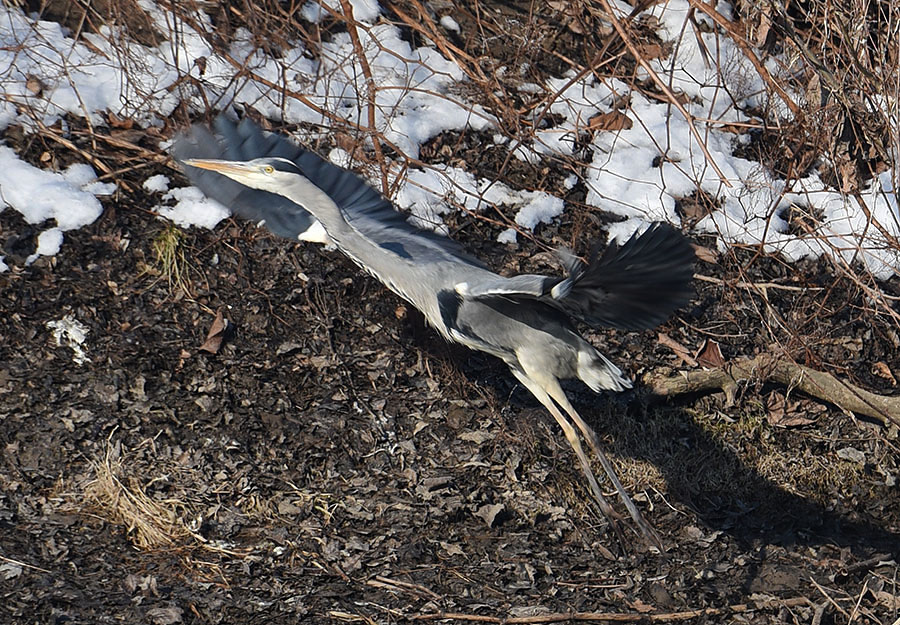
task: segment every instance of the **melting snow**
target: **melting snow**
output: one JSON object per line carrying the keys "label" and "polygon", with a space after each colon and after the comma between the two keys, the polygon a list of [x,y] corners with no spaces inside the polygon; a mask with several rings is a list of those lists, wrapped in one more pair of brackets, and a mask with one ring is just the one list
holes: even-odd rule
{"label": "melting snow", "polygon": [[[650,6],[642,15],[655,17],[660,37],[673,43],[674,57],[652,59],[650,66],[674,90],[687,95],[685,107],[709,152],[708,159],[684,115],[665,103],[649,99],[618,80],[568,75],[548,79],[547,85],[521,85],[522,93],[558,92],[549,109],[555,125],[539,129],[532,141],[511,144],[500,134],[485,148],[508,144],[516,157],[535,164],[550,155],[569,155],[584,142],[590,118],[615,110],[631,119],[631,127],[620,131],[600,130],[588,136],[592,165],[562,186],[585,185],[587,204],[626,218],[608,228],[611,237],[623,239],[650,220],[679,221],[675,202],[699,188],[717,200],[719,207],[697,225],[698,230],[716,233],[722,249],[736,242],[760,244],[790,260],[826,253],[848,261],[861,260],[879,277],[890,277],[900,265],[900,259],[883,238],[900,234],[897,200],[892,184],[897,172],[885,172],[858,198],[839,194],[813,174],[788,188],[755,163],[733,156],[734,146],[743,138],[715,129],[722,124],[749,121],[739,109],[761,104],[762,84],[743,54],[715,29],[684,28],[691,5],[685,0],[672,0]],[[237,30],[225,57],[216,53],[192,24],[181,23],[152,0],[139,1],[161,32],[178,31],[179,37],[155,47],[142,46],[107,30],[100,34],[81,33],[86,43],[77,42],[57,23],[36,21],[11,6],[0,7],[0,74],[6,96],[0,103],[0,131],[13,123],[32,130],[37,122],[21,112],[22,104],[39,113],[41,124],[54,124],[66,114],[89,117],[93,124],[104,124],[107,111],[145,125],[159,125],[182,101],[195,111],[205,110],[207,101],[248,105],[273,118],[329,126],[320,109],[367,124],[368,87],[348,33],[335,33],[313,57],[300,44],[277,59],[262,55],[249,32]],[[461,68],[427,44],[413,49],[396,26],[379,21],[381,9],[375,0],[351,0],[355,17],[366,25],[357,29],[377,86],[376,125],[390,143],[413,158],[423,143],[441,132],[466,128],[489,131],[495,119],[454,89],[467,78]],[[37,254],[57,254],[65,232],[93,222],[102,211],[95,196],[112,193],[112,185],[96,182],[92,167],[80,164],[57,174],[22,163],[9,147],[0,146],[0,198],[34,224],[55,220],[39,237]],[[543,192],[518,191],[450,166],[407,170],[394,199],[419,224],[445,233],[441,215],[453,210],[483,211],[487,205],[500,204],[515,212],[516,227],[529,230],[558,216],[565,209],[561,199]],[[182,225],[216,226],[229,212],[192,189],[170,189],[166,176],[152,176],[143,183],[147,191],[164,193],[157,213]],[[790,234],[784,216],[790,206],[807,208],[823,218],[815,237]],[[340,7],[339,0],[305,3],[300,14],[314,23]],[[284,98],[256,77],[305,96]],[[197,29],[212,30],[210,18],[200,11],[194,15]],[[499,235],[500,242],[514,242],[517,230],[511,226]],[[455,32],[460,27],[452,18],[443,17],[441,27]],[[237,80],[235,63],[252,73]],[[628,14],[632,7],[615,0],[615,9]],[[718,10],[729,17],[731,7],[720,1]],[[335,150],[332,159],[347,159],[347,154]],[[695,11],[694,19],[708,23],[708,18]],[[716,66],[729,68],[724,79]],[[201,83],[206,100],[194,89]]]}

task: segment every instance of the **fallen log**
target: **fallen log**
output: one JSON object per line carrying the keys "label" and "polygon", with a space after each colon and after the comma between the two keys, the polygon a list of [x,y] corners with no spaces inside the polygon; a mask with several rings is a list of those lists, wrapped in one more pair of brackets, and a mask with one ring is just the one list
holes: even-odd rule
{"label": "fallen log", "polygon": [[733,400],[740,381],[750,380],[772,382],[785,386],[790,391],[799,391],[818,400],[832,404],[847,412],[873,419],[886,426],[890,423],[900,426],[900,397],[885,396],[873,393],[827,373],[804,366],[785,358],[766,353],[752,358],[738,358],[720,367],[704,370],[683,371],[670,375],[653,372],[646,374],[643,379],[644,384],[654,393],[663,397],[671,397],[686,394],[723,391],[729,401]]}

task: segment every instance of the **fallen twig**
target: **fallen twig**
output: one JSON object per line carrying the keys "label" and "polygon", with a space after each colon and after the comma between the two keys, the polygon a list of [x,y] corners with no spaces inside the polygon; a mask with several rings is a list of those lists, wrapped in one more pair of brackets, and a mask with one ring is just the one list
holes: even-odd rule
{"label": "fallen twig", "polygon": [[13,565],[49,574],[52,572],[48,570],[34,565],[23,562],[19,560],[0,555],[0,561],[3,561]]}
{"label": "fallen twig", "polygon": [[657,623],[685,621],[703,616],[720,616],[776,607],[791,607],[810,604],[806,597],[797,597],[759,605],[737,604],[721,608],[706,608],[676,612],[654,613],[575,612],[559,613],[548,613],[539,615],[516,617],[502,617],[472,614],[445,612],[411,615],[408,620],[419,621],[429,621],[450,620],[470,622],[493,623],[505,625],[522,624],[529,625],[564,622],[590,622],[639,623],[652,622]]}
{"label": "fallen twig", "polygon": [[874,419],[885,425],[891,423],[900,424],[900,397],[883,396],[865,390],[853,384],[840,380],[828,373],[819,371],[770,354],[762,354],[753,358],[739,358],[722,367],[708,370],[683,371],[673,375],[663,375],[650,372],[644,378],[644,383],[657,395],[668,397],[692,393],[700,393],[720,390],[731,394],[739,381],[752,379],[775,382],[836,406],[843,410]]}
{"label": "fallen twig", "polygon": [[715,284],[732,286],[739,288],[763,291],[768,288],[789,291],[795,291],[803,293],[821,291],[825,290],[825,287],[798,286],[788,285],[772,282],[758,282],[738,281],[734,282],[724,280],[710,276],[695,274],[694,279]]}
{"label": "fallen twig", "polygon": [[824,588],[811,577],[810,581],[816,588],[833,607],[840,612],[847,618],[850,616],[845,609],[838,604],[828,593]]}

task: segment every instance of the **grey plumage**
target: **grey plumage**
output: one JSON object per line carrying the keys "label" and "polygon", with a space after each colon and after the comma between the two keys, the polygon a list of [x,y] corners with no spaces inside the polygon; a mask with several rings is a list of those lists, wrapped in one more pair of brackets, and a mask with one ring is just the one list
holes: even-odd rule
{"label": "grey plumage", "polygon": [[[179,161],[192,158],[213,158],[240,161],[248,160],[262,156],[281,157],[291,160],[309,160],[315,156],[274,135],[262,133],[259,128],[247,118],[238,125],[221,115],[214,122],[216,136],[202,125],[194,125],[188,134],[180,136],[172,146],[172,154]],[[258,223],[264,221],[267,228],[275,234],[293,239],[302,239],[316,221],[306,210],[278,194],[249,188],[219,174],[198,168],[187,168],[185,172],[189,180],[209,197],[228,207],[240,216]]]}
{"label": "grey plumage", "polygon": [[[330,164],[277,135],[266,135],[246,120],[238,126],[219,120],[217,138],[199,127],[175,144],[174,154],[204,174],[191,177],[207,193],[244,217],[264,222],[274,232],[294,239],[312,223],[311,216],[321,223],[333,243],[354,261],[418,309],[445,338],[503,359],[516,377],[555,416],[574,450],[601,509],[613,522],[619,517],[603,496],[575,428],[579,429],[599,460],[633,518],[647,538],[661,545],[658,537],[634,505],[599,446],[596,436],[567,400],[558,380],[579,378],[593,390],[624,390],[632,385],[617,367],[579,334],[572,320],[630,330],[654,327],[689,300],[693,250],[685,238],[668,224],[654,224],[622,245],[610,244],[602,254],[595,248],[587,263],[568,256],[566,276],[521,275],[508,278],[495,274],[463,253],[451,240],[415,230],[383,198],[354,174]],[[222,187],[208,172],[222,174],[239,187]]]}
{"label": "grey plumage", "polygon": [[[215,134],[202,125],[195,125],[186,133],[178,137],[172,148],[172,154],[179,162],[194,158],[245,161],[263,157],[282,158],[293,163],[298,171],[317,185],[367,237],[407,258],[418,258],[425,254],[447,256],[480,266],[480,262],[465,254],[460,246],[445,237],[417,230],[406,221],[406,217],[394,209],[393,205],[360,178],[306,150],[280,135],[264,132],[247,117],[237,124],[223,115],[214,120]],[[247,187],[220,174],[198,168],[185,168],[188,179],[208,196],[224,205],[243,218],[263,225],[273,233],[286,238],[326,242],[315,218],[302,206],[277,193]],[[402,236],[414,233],[415,237]]]}

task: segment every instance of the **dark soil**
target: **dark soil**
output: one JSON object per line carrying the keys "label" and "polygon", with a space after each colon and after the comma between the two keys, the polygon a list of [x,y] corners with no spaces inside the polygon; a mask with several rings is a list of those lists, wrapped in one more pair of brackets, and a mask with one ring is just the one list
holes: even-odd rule
{"label": "dark soil", "polygon": [[[605,437],[626,483],[666,540],[666,557],[646,551],[638,539],[621,546],[592,508],[566,443],[551,420],[495,360],[446,345],[403,303],[336,253],[277,240],[247,224],[226,223],[213,233],[190,230],[184,242],[190,298],[152,270],[151,244],[167,227],[131,202],[153,205],[147,197],[120,201],[92,226],[69,234],[59,256],[0,275],[0,435],[4,451],[0,474],[0,584],[3,622],[396,622],[442,611],[499,617],[571,612],[663,613],[702,610],[693,622],[810,622],[817,609],[841,623],[859,599],[860,622],[892,622],[898,522],[896,435],[829,409],[800,429],[770,426],[763,403],[769,390],[749,387],[736,407],[708,397],[660,408],[637,394],[596,396],[572,386],[575,402]],[[749,325],[751,296],[701,282],[696,305],[661,329],[691,349],[715,334],[729,356],[762,347],[767,333]],[[142,492],[169,512],[170,542],[136,550],[139,534],[92,485],[110,457],[123,492]],[[594,335],[631,374],[678,362],[651,334]],[[848,315],[834,331],[840,355],[852,373],[886,357],[896,372],[895,353]],[[90,329],[85,346],[90,362],[76,366],[71,348],[56,346],[46,324],[70,314]],[[217,355],[199,351],[218,309],[235,329]],[[786,315],[804,305],[801,297],[775,292],[774,309]],[[535,257],[526,249],[504,255],[507,267],[531,268]],[[25,229],[16,212],[0,212],[4,234]],[[827,267],[799,267],[793,280],[810,281]],[[721,267],[702,266],[701,273],[725,273]]]}

